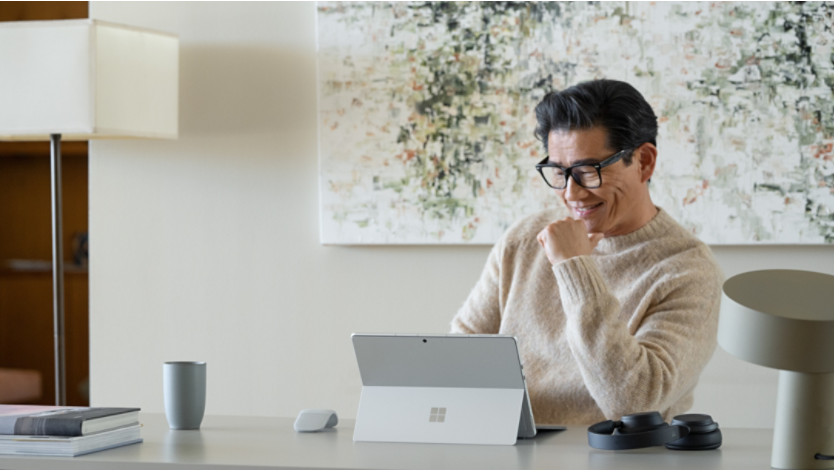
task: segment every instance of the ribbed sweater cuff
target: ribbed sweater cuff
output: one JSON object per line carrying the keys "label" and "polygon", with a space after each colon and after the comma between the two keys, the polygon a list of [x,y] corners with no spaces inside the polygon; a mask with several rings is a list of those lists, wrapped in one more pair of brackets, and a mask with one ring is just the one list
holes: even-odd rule
{"label": "ribbed sweater cuff", "polygon": [[556,277],[565,311],[570,312],[576,311],[568,306],[576,305],[580,306],[589,300],[594,299],[606,292],[607,288],[605,282],[596,265],[590,256],[577,256],[564,261],[553,266],[552,271]]}

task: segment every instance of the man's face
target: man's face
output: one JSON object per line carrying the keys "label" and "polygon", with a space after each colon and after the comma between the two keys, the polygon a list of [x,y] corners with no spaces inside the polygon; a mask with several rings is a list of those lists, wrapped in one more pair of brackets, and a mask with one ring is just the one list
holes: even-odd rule
{"label": "man's face", "polygon": [[[645,182],[651,175],[654,165],[653,157],[649,168],[641,164],[641,150],[636,150],[633,155],[632,163],[627,166],[624,159],[601,169],[602,182],[599,188],[592,189],[584,188],[570,178],[566,187],[556,192],[570,210],[573,217],[583,221],[589,233],[600,232],[610,237],[625,234],[637,229],[644,223],[641,218],[648,196],[647,188]],[[607,147],[607,131],[599,126],[590,129],[567,131],[551,131],[548,138],[549,161],[565,168],[578,164],[590,164],[599,163],[623,149],[612,149]]]}

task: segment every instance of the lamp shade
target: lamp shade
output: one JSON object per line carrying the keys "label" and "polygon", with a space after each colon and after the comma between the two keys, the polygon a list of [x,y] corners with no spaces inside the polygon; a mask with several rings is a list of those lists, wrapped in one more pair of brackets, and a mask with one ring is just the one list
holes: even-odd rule
{"label": "lamp shade", "polygon": [[821,273],[793,270],[764,270],[745,273],[728,279],[724,285],[718,335],[718,342],[726,350],[735,356],[752,363],[777,369],[811,373],[834,373],[834,276]]}
{"label": "lamp shade", "polygon": [[179,39],[175,35],[94,20],[57,20],[0,23],[0,140],[50,140],[50,134],[61,134],[63,140],[84,140],[102,138],[174,138],[178,137],[178,79]]}

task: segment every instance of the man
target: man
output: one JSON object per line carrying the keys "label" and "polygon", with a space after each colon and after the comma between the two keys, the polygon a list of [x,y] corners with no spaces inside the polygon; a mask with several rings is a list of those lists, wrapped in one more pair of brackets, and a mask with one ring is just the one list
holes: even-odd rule
{"label": "man", "polygon": [[656,165],[657,117],[640,93],[626,82],[599,79],[546,95],[536,108],[537,134],[549,156],[536,167],[564,204],[562,209],[537,213],[514,224],[492,249],[482,276],[451,324],[453,333],[507,334],[517,336],[536,422],[553,424],[588,424],[637,412],[660,411],[666,420],[691,408],[696,380],[715,349],[722,274],[708,247],[653,204],[647,187]]}

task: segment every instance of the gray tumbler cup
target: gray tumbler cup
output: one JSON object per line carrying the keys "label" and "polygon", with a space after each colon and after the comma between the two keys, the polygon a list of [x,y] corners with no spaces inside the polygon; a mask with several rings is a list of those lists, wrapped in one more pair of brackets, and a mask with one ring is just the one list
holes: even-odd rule
{"label": "gray tumbler cup", "polygon": [[206,395],[206,362],[166,362],[163,366],[164,403],[166,416],[171,429],[178,430],[194,430],[199,429],[205,411]]}

